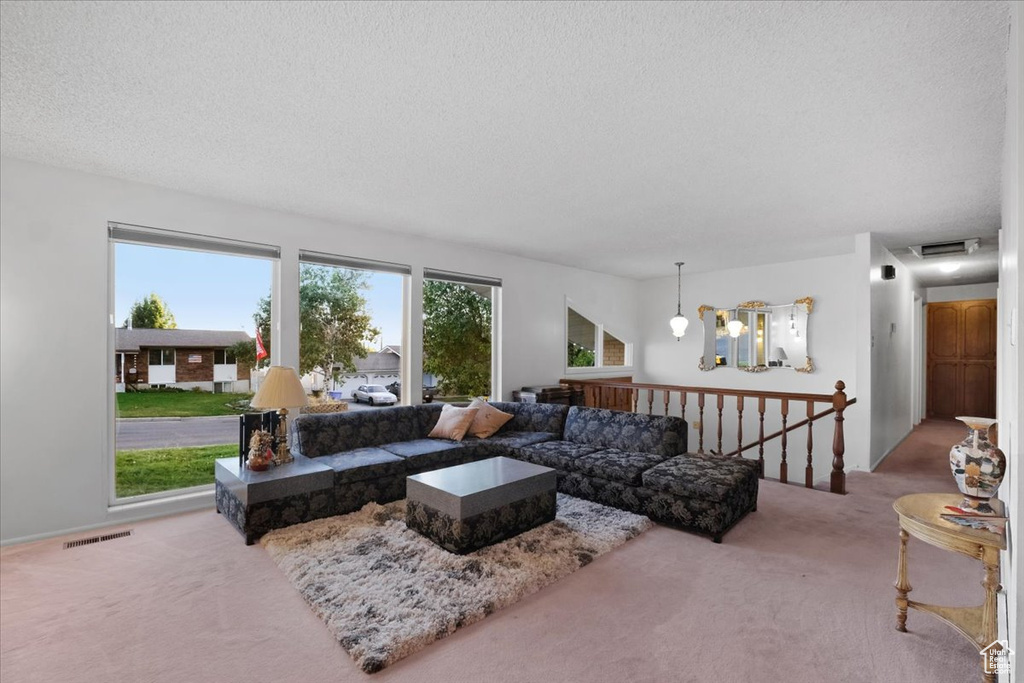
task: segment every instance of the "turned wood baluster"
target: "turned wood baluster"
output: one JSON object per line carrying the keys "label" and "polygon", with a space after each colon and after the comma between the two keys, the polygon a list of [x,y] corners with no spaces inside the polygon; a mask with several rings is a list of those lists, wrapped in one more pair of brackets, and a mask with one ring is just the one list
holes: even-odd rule
{"label": "turned wood baluster", "polygon": [[844,391],[845,383],[840,380],[835,385],[836,392],[833,396],[833,407],[835,411],[835,428],[833,446],[833,455],[832,470],[830,478],[830,489],[832,493],[846,494],[845,466],[844,461],[845,445],[844,432],[844,412],[847,402],[847,398]]}
{"label": "turned wood baluster", "polygon": [[698,395],[698,408],[699,412],[698,423],[698,432],[699,444],[698,453],[703,455],[704,421],[703,419],[705,402],[705,394],[701,391]]}
{"label": "turned wood baluster", "polygon": [[681,418],[684,420],[686,419],[686,415],[687,393],[684,391],[680,391]]}
{"label": "turned wood baluster", "polygon": [[638,412],[639,389],[632,389],[633,409],[634,413]]}
{"label": "turned wood baluster", "polygon": [[648,415],[651,415],[653,411],[654,393],[654,389],[648,389]]}
{"label": "turned wood baluster", "polygon": [[717,398],[718,424],[717,425],[717,451],[719,455],[723,453],[722,439],[723,435],[723,419],[724,395],[718,393]]}
{"label": "turned wood baluster", "polygon": [[766,402],[764,396],[758,398],[759,424],[759,437],[758,435],[759,453],[758,459],[759,465],[759,477],[763,479],[764,475],[764,415]]}
{"label": "turned wood baluster", "polygon": [[807,425],[807,464],[805,470],[805,487],[809,488],[813,488],[813,436],[812,432],[814,412],[814,401],[806,401],[807,409],[806,411],[808,420]]}
{"label": "turned wood baluster", "polygon": [[782,483],[788,483],[787,443],[788,441],[787,423],[789,408],[789,400],[784,397],[781,401],[782,426],[781,443],[781,456],[780,473],[779,478]]}
{"label": "turned wood baluster", "polygon": [[737,456],[742,457],[743,435],[743,426],[742,422],[744,403],[744,398],[741,394],[737,399],[738,426],[737,445]]}
{"label": "turned wood baluster", "polygon": [[669,415],[669,408],[671,393],[668,389],[663,392],[664,396],[664,415],[667,416]]}

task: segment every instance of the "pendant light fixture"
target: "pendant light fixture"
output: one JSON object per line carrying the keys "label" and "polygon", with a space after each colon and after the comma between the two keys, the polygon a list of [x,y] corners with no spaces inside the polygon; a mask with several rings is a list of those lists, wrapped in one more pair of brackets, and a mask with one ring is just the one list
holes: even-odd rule
{"label": "pendant light fixture", "polygon": [[688,321],[686,317],[681,314],[681,268],[684,262],[676,262],[677,270],[677,313],[670,321],[672,332],[678,342],[684,334],[688,325]]}

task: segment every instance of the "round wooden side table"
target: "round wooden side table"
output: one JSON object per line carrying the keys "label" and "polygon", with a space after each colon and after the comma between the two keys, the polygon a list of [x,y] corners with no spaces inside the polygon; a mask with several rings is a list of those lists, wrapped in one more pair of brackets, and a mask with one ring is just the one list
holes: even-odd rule
{"label": "round wooden side table", "polygon": [[[905,633],[908,608],[930,613],[951,626],[976,646],[979,652],[993,643],[998,638],[997,619],[997,594],[1001,587],[999,583],[999,552],[1007,547],[1004,535],[961,526],[940,517],[946,506],[959,506],[964,498],[958,494],[935,494],[927,493],[906,495],[896,500],[893,507],[899,517],[900,541],[896,587],[897,630]],[[975,607],[947,607],[920,603],[907,598],[912,589],[907,576],[907,540],[911,536],[942,549],[953,551],[981,561],[985,571],[982,585],[986,591],[983,605]],[[982,655],[983,682],[996,683],[996,673],[985,671],[985,659]]]}

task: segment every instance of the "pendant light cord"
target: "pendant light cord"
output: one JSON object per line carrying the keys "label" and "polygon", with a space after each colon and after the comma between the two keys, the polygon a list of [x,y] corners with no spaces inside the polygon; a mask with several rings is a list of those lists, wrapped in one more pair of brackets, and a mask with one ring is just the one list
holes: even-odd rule
{"label": "pendant light cord", "polygon": [[681,266],[685,264],[681,262],[676,263],[677,267],[677,315],[681,315]]}

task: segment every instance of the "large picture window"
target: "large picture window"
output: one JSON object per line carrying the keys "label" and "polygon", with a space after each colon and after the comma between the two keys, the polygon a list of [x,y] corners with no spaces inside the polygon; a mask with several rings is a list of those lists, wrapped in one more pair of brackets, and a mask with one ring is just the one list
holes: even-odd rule
{"label": "large picture window", "polygon": [[[403,293],[410,268],[404,265],[357,259],[334,255],[302,251],[300,255],[299,285],[300,305],[300,373],[304,384],[312,394],[364,403],[376,407],[395,405],[402,398]],[[366,392],[365,386],[374,386],[373,392]]]}
{"label": "large picture window", "polygon": [[571,302],[567,301],[565,322],[566,336],[566,371],[578,370],[586,368],[623,367],[632,366],[632,345],[624,341],[574,308]]}
{"label": "large picture window", "polygon": [[[112,504],[212,488],[216,458],[238,457],[238,415],[249,410],[256,364],[255,317],[261,310],[260,294],[270,291],[276,248],[111,223],[113,345],[111,383],[115,405]],[[152,420],[163,417],[180,418],[173,420]],[[263,338],[269,343],[269,328]]]}
{"label": "large picture window", "polygon": [[479,397],[495,397],[501,392],[495,381],[495,364],[494,341],[495,311],[501,284],[500,279],[425,269],[423,285],[423,382],[425,397],[448,401],[459,401]]}

